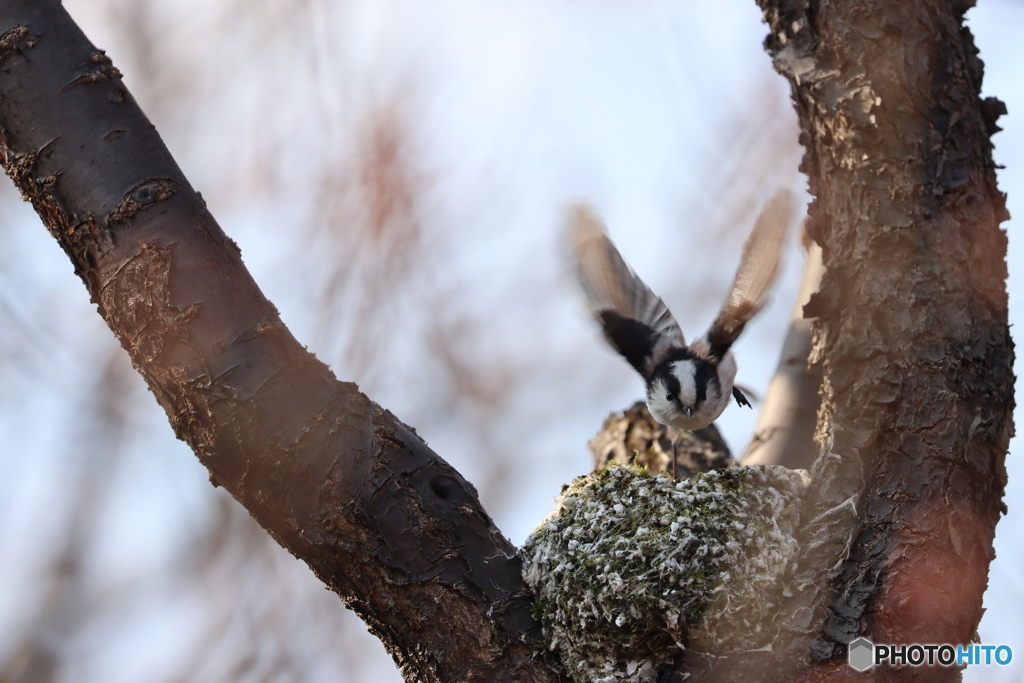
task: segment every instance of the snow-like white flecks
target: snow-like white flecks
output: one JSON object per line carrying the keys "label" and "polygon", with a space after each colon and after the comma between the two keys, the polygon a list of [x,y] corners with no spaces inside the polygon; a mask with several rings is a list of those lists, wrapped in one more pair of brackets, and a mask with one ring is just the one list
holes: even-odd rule
{"label": "snow-like white flecks", "polygon": [[773,466],[739,467],[710,472],[677,482],[663,475],[651,476],[639,468],[618,466],[580,477],[564,489],[554,512],[528,539],[521,550],[525,580],[535,594],[535,615],[542,624],[549,649],[558,652],[570,676],[579,683],[646,683],[655,679],[656,669],[694,641],[726,651],[743,647],[743,638],[777,608],[775,595],[786,590],[778,586],[796,556],[800,501],[809,480],[805,471]]}

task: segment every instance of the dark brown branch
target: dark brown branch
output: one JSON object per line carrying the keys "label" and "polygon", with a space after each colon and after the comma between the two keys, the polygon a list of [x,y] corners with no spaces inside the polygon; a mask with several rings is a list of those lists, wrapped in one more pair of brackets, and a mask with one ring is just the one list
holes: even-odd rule
{"label": "dark brown branch", "polygon": [[340,382],[293,338],[243,266],[237,246],[224,235],[122,83],[110,60],[89,42],[56,0],[0,3],[0,151],[4,167],[68,255],[103,316],[165,410],[177,435],[191,445],[217,485],[225,486],[280,543],[304,561],[364,619],[385,644],[410,681],[558,680],[542,661],[532,659],[526,635],[536,635],[513,546],[498,531],[480,505],[474,488],[391,414],[370,401],[353,384]]}

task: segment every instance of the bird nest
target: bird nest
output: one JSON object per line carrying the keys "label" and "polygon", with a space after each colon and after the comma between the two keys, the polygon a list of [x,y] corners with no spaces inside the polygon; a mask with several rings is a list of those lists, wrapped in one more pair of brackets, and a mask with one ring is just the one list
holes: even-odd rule
{"label": "bird nest", "polygon": [[727,649],[738,644],[729,641],[750,632],[751,625],[771,616],[780,603],[778,588],[798,548],[794,533],[798,520],[801,495],[807,483],[806,473],[779,467],[740,467],[711,471],[680,482],[633,467],[616,466],[581,477],[564,489],[554,512],[527,540],[522,550],[525,580],[535,594],[535,615],[542,624],[549,648],[558,654],[574,681],[639,683],[654,680],[658,666],[670,662],[695,640]]}

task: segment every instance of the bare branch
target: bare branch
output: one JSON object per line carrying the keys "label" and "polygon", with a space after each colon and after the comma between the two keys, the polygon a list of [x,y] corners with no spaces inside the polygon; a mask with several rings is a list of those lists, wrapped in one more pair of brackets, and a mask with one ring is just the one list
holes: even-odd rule
{"label": "bare branch", "polygon": [[473,487],[434,453],[410,429],[358,391],[354,384],[340,382],[293,338],[246,271],[236,245],[222,233],[105,57],[91,45],[56,0],[0,5],[0,151],[4,167],[69,256],[103,316],[167,413],[176,434],[192,446],[216,485],[223,485],[280,543],[304,561],[364,619],[385,644],[409,680],[507,680],[557,680],[523,640],[535,631],[514,548],[498,531],[480,505]]}

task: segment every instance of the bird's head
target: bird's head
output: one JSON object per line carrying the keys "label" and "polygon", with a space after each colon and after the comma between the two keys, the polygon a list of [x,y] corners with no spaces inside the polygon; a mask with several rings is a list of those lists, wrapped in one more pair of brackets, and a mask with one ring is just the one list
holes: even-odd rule
{"label": "bird's head", "polygon": [[692,430],[704,427],[711,421],[706,416],[705,403],[708,396],[708,387],[716,381],[716,374],[714,366],[702,358],[667,359],[656,368],[647,384],[647,406],[652,416],[660,423],[683,429]]}

